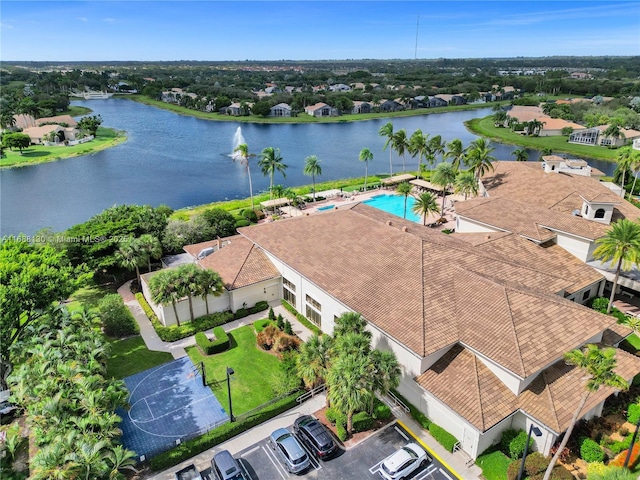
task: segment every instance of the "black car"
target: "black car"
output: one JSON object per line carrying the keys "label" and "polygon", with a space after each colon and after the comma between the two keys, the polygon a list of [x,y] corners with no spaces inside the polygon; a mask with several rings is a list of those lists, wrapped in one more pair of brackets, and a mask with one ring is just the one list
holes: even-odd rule
{"label": "black car", "polygon": [[309,415],[303,415],[294,421],[294,431],[305,444],[314,454],[318,458],[324,460],[328,459],[338,451],[338,447],[332,436],[325,426],[315,418]]}

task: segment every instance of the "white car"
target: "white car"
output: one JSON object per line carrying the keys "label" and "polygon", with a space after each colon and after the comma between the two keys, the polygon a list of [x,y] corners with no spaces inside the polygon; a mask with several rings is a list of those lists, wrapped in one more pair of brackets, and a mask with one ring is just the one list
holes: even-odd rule
{"label": "white car", "polygon": [[427,454],[424,449],[415,443],[409,443],[388,457],[381,463],[379,472],[381,477],[387,480],[396,480],[403,479],[419,468],[422,468],[433,461]]}

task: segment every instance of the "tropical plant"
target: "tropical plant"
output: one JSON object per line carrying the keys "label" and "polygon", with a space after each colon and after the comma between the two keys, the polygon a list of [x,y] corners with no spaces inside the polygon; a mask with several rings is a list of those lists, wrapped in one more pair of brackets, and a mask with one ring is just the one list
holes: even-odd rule
{"label": "tropical plant", "polygon": [[[386,351],[372,350],[369,356],[371,364],[371,380],[373,392],[378,392],[383,396],[387,394],[390,390],[398,387],[402,373],[397,359],[394,353],[390,351]],[[369,414],[373,414],[375,395],[370,395]]]}
{"label": "tropical plant", "polygon": [[504,123],[507,119],[507,112],[501,109],[500,109],[493,114],[494,125],[497,127],[503,127]]}
{"label": "tropical plant", "polygon": [[407,219],[406,218],[407,203],[408,197],[411,193],[412,189],[412,185],[407,182],[401,182],[396,189],[397,193],[404,196],[404,205],[403,218]]}
{"label": "tropical plant", "polygon": [[640,259],[640,224],[627,219],[621,219],[611,225],[605,236],[596,240],[597,246],[593,253],[594,257],[605,263],[616,263],[614,281],[613,279],[612,288],[606,313],[610,314],[621,271],[628,271],[633,265],[637,265]]}
{"label": "tropical plant", "polygon": [[366,191],[367,186],[368,170],[368,163],[372,161],[373,159],[373,153],[367,148],[365,148],[360,151],[359,156],[359,160],[365,164],[365,173],[364,190]]}
{"label": "tropical plant", "polygon": [[602,385],[620,390],[626,390],[629,386],[625,379],[615,372],[616,364],[616,350],[612,348],[606,348],[602,349],[593,344],[588,344],[582,349],[573,350],[565,354],[565,362],[578,368],[587,378],[584,391],[573,416],[558,449],[552,458],[545,472],[543,480],[549,480],[552,472],[569,439],[577,421],[591,393],[597,392]]}
{"label": "tropical plant", "polygon": [[[313,200],[315,203],[315,197],[316,193],[315,182],[316,177],[322,175],[322,169],[320,165],[320,161],[316,155],[311,155],[305,158],[304,168],[303,171],[304,175],[311,176],[313,185]],[[270,190],[273,191],[273,188]]]}
{"label": "tropical plant", "polygon": [[443,216],[447,189],[456,181],[456,172],[453,166],[449,163],[444,162],[439,164],[436,168],[431,178],[432,183],[441,187],[442,187],[442,203],[440,215]]}
{"label": "tropical plant", "polygon": [[149,282],[149,287],[152,299],[154,303],[165,306],[171,304],[173,309],[178,327],[180,324],[180,320],[177,309],[176,304],[182,297],[180,289],[180,279],[176,273],[178,269],[164,269],[154,275]]}
{"label": "tropical plant", "polygon": [[460,167],[464,162],[466,152],[460,139],[455,139],[447,144],[447,149],[444,155],[444,159],[450,159],[452,165],[457,172],[460,168]]}
{"label": "tropical plant", "polygon": [[383,151],[389,148],[389,157],[390,171],[390,175],[393,175],[392,159],[393,141],[394,136],[393,125],[391,122],[388,122],[379,129],[378,134],[382,136],[387,138],[383,147]]}
{"label": "tropical plant", "polygon": [[300,346],[299,354],[297,358],[297,367],[300,375],[308,388],[313,388],[322,384],[326,379],[330,365],[333,343],[333,338],[327,335],[321,335],[313,334],[307,341]]}
{"label": "tropical plant", "polygon": [[493,162],[497,161],[491,154],[495,149],[483,138],[479,138],[471,143],[467,152],[466,159],[467,166],[474,173],[476,180],[479,180],[481,176],[490,170],[494,170]]}
{"label": "tropical plant", "polygon": [[353,416],[356,411],[366,406],[372,394],[367,381],[369,374],[369,360],[368,356],[352,354],[345,354],[343,355],[338,355],[333,362],[328,374],[328,380],[331,387],[328,394],[330,402],[333,407],[346,414],[347,418],[347,433],[351,433],[353,429]]}
{"label": "tropical plant", "polygon": [[285,179],[287,166],[283,162],[282,156],[280,154],[280,150],[273,147],[267,147],[262,150],[258,164],[264,176],[269,176],[270,180],[270,196],[273,186],[273,178],[276,171],[282,174]]}
{"label": "tropical plant", "polygon": [[412,157],[418,156],[418,171],[421,172],[423,167],[422,160],[427,158],[428,150],[428,135],[423,133],[419,128],[409,137],[409,145],[408,150]]}
{"label": "tropical plant", "polygon": [[526,123],[527,127],[527,131],[528,135],[533,136],[537,136],[539,135],[542,128],[546,122],[541,121],[537,119],[534,119]]}
{"label": "tropical plant", "polygon": [[479,188],[478,181],[473,172],[469,170],[460,171],[457,175],[454,186],[454,192],[465,195],[464,196],[465,201],[469,195],[476,196],[478,193]]}
{"label": "tropical plant", "polygon": [[255,209],[254,199],[253,198],[252,183],[250,169],[250,163],[249,161],[251,157],[255,156],[255,154],[250,154],[248,148],[247,144],[239,144],[235,149],[232,155],[232,158],[235,163],[236,159],[240,164],[244,166],[248,175],[250,192],[250,196],[252,209]]}
{"label": "tropical plant", "polygon": [[512,153],[513,156],[515,156],[516,161],[527,161],[528,159],[528,153],[526,149],[522,148],[518,149],[515,149]]}
{"label": "tropical plant", "polygon": [[620,138],[625,138],[625,136],[620,125],[616,122],[612,122],[611,124],[607,126],[607,127],[602,134],[605,138],[613,140],[609,145],[609,149],[614,147],[614,141]]}
{"label": "tropical plant", "polygon": [[436,135],[429,140],[429,145],[428,149],[429,153],[430,164],[434,165],[437,161],[438,156],[443,156],[445,153],[447,145],[440,135]]}
{"label": "tropical plant", "polygon": [[394,133],[392,143],[393,147],[398,154],[398,155],[402,157],[403,165],[403,172],[406,171],[405,153],[408,149],[409,145],[409,140],[404,129],[401,129]]}
{"label": "tropical plant", "polygon": [[346,334],[349,333],[365,334],[367,322],[361,314],[354,312],[345,312],[336,319],[333,334],[334,338],[337,338]]}
{"label": "tropical plant", "polygon": [[161,243],[157,238],[150,234],[142,234],[137,240],[138,248],[147,259],[148,263],[148,271],[151,272],[152,268],[151,261],[160,259],[162,255],[162,247]]}
{"label": "tropical plant", "polygon": [[436,198],[432,193],[428,192],[422,192],[416,197],[415,202],[412,208],[412,211],[423,218],[423,225],[426,225],[426,219],[429,215],[434,214],[439,212],[439,207],[437,203]]}
{"label": "tropical plant", "polygon": [[206,310],[206,315],[209,315],[208,295],[213,295],[217,297],[221,295],[224,291],[224,284],[219,274],[212,270],[204,268],[198,271],[197,276],[197,292],[205,302]]}

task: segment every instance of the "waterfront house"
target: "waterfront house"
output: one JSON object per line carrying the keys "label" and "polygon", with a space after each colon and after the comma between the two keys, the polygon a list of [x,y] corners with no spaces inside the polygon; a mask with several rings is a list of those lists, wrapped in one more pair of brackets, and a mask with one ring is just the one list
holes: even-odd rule
{"label": "waterfront house", "polygon": [[364,101],[353,101],[353,106],[351,112],[353,114],[371,113],[372,107],[371,108],[371,103]]}
{"label": "waterfront house", "polygon": [[292,117],[292,111],[291,106],[285,103],[280,103],[270,108],[269,117]]}
{"label": "waterfront house", "polygon": [[339,114],[336,109],[324,103],[321,102],[305,107],[305,113],[314,117],[320,117],[335,116]]}

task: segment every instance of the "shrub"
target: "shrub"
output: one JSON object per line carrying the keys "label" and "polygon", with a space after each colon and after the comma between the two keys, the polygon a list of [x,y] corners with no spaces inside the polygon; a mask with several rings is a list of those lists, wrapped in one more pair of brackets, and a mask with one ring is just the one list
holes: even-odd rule
{"label": "shrub", "polygon": [[249,311],[247,309],[243,308],[238,308],[234,314],[234,318],[237,319],[243,318],[249,315]]}
{"label": "shrub", "polygon": [[259,301],[250,309],[250,313],[254,314],[265,310],[268,308],[270,308],[267,301]]}
{"label": "shrub", "polygon": [[458,442],[457,438],[447,431],[434,423],[430,423],[429,428],[429,432],[447,451],[452,452],[455,445]]}
{"label": "shrub", "polygon": [[378,420],[388,420],[393,415],[389,406],[383,403],[378,401],[378,403],[374,406],[373,417]]}
{"label": "shrub", "polygon": [[524,430],[520,430],[517,434],[511,441],[509,444],[509,455],[512,459],[516,459],[522,457],[526,447],[529,452],[532,444],[530,442],[527,446],[528,436]]}
{"label": "shrub", "polygon": [[285,326],[284,320],[282,314],[278,314],[276,321],[276,325],[279,330],[284,330],[284,324]]}
{"label": "shrub", "polygon": [[280,332],[274,325],[267,325],[257,336],[257,343],[259,347],[265,350],[270,350],[274,345],[276,339]]}
{"label": "shrub", "polygon": [[269,320],[274,321],[276,320],[275,314],[273,308],[271,307],[269,307],[268,318]]}
{"label": "shrub", "polygon": [[605,454],[601,447],[596,442],[589,438],[583,438],[580,443],[580,457],[584,460],[589,463],[594,462],[602,462],[605,458]]}
{"label": "shrub", "polygon": [[215,340],[209,340],[204,332],[200,332],[196,333],[195,338],[197,344],[205,354],[210,355],[224,351],[228,349],[230,345],[229,337],[222,327],[214,327],[213,332],[215,336]]}
{"label": "shrub", "polygon": [[292,335],[294,334],[293,331],[292,326],[289,320],[286,320],[284,324],[284,330],[283,328],[284,333],[288,335]]}
{"label": "shrub", "polygon": [[640,404],[634,403],[633,403],[629,405],[627,412],[627,418],[628,422],[635,424],[640,420]]}
{"label": "shrub", "polygon": [[336,434],[339,440],[343,442],[347,439],[348,435],[345,427],[341,424],[337,424],[336,427]]}
{"label": "shrub", "polygon": [[631,443],[631,440],[632,436],[630,435],[623,439],[625,440],[613,442],[609,447],[612,453],[616,454],[619,453],[624,450],[628,449]]}
{"label": "shrub", "polygon": [[[640,455],[640,443],[636,443],[633,447],[628,465],[630,469],[633,469],[638,462]],[[609,466],[619,467],[623,466],[626,459],[628,453],[628,449],[627,449],[620,452],[613,460],[609,462]]]}
{"label": "shrub", "polygon": [[312,323],[304,316],[297,312],[297,310],[284,300],[282,300],[283,307],[291,313],[296,316],[297,320],[307,328],[314,333],[318,335],[322,335],[322,330]]}
{"label": "shrub", "polygon": [[108,294],[101,299],[98,306],[99,315],[101,319],[105,334],[110,337],[115,337],[119,338],[135,334],[139,331],[138,326],[129,309],[125,306],[121,296],[118,294]]}
{"label": "shrub", "polygon": [[607,298],[601,297],[599,297],[592,300],[591,304],[591,308],[602,313],[605,313],[608,307],[609,301]]}
{"label": "shrub", "polygon": [[258,216],[257,214],[254,210],[250,209],[246,209],[241,212],[242,216],[246,219],[253,223],[257,223],[258,221]]}
{"label": "shrub", "polygon": [[518,430],[512,429],[508,429],[503,431],[500,442],[500,450],[506,455],[510,457],[509,446],[511,442],[518,434]]}
{"label": "shrub", "polygon": [[339,425],[346,426],[347,420],[345,415],[334,408],[328,408],[325,412],[325,416],[330,423],[334,425]]}
{"label": "shrub", "polygon": [[252,223],[248,220],[243,218],[241,219],[237,219],[235,223],[235,228],[239,228],[248,226]]}
{"label": "shrub", "polygon": [[525,471],[527,476],[531,476],[540,473],[544,473],[549,464],[550,459],[538,452],[533,452],[527,455],[525,462]]}
{"label": "shrub", "polygon": [[375,423],[375,419],[368,414],[368,413],[363,411],[355,414],[352,419],[352,427],[354,432],[361,432],[366,431],[372,429]]}
{"label": "shrub", "polygon": [[406,405],[410,410],[411,415],[424,429],[428,430],[431,423],[430,419],[413,405],[404,398],[400,393],[395,390],[392,390],[392,393]]}
{"label": "shrub", "polygon": [[262,332],[266,327],[270,325],[274,325],[273,321],[267,318],[268,319],[264,319],[260,320],[254,322],[254,328],[258,334],[259,333]]}
{"label": "shrub", "polygon": [[298,351],[300,344],[300,340],[295,336],[284,333],[277,336],[275,339],[273,347],[277,353],[281,353],[289,351]]}

